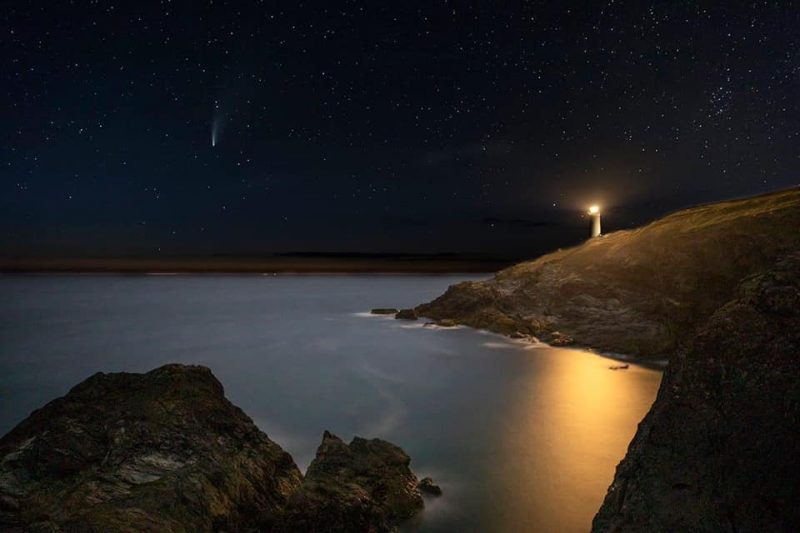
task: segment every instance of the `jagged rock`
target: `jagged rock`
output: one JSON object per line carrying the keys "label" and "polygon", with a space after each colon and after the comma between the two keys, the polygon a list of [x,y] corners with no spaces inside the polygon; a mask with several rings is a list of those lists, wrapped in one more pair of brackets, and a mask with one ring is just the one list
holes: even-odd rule
{"label": "jagged rock", "polygon": [[705,205],[679,211],[638,229],[614,232],[572,248],[561,250],[501,271],[490,280],[465,282],[452,286],[440,297],[416,308],[417,314],[438,321],[447,320],[508,335],[517,332],[548,340],[553,331],[559,331],[581,345],[604,351],[656,358],[667,357],[694,335],[715,310],[732,298],[737,283],[744,278],[768,268],[787,252],[800,248],[800,187],[760,196]]}
{"label": "jagged rock", "polygon": [[222,386],[206,367],[171,364],[144,374],[120,373],[94,375],[34,413],[0,440],[0,528],[3,532],[60,531],[385,531],[423,507],[416,478],[409,468],[410,458],[398,447],[385,441],[354,438],[349,446],[327,432],[304,480],[291,457],[259,430],[245,414],[225,398]]}
{"label": "jagged rock", "polygon": [[442,490],[430,477],[426,477],[419,481],[418,487],[421,492],[431,495],[436,496],[442,496]]}
{"label": "jagged rock", "polygon": [[413,321],[418,319],[418,316],[414,310],[415,309],[402,309],[396,313],[395,318],[405,320],[411,320]]}
{"label": "jagged rock", "polygon": [[398,313],[398,309],[394,308],[375,308],[370,311],[371,314],[380,315],[393,315],[397,313]]}
{"label": "jagged rock", "polygon": [[267,528],[301,482],[301,474],[290,456],[255,426],[250,418],[224,398],[223,387],[206,367],[167,365],[145,374],[95,374],[61,397],[40,408],[0,440],[0,528],[4,531],[52,530],[85,531],[198,531]]}
{"label": "jagged rock", "polygon": [[688,348],[672,357],[652,409],[640,425],[593,524],[593,532],[705,531],[800,531],[800,431],[800,252],[787,257],[766,273],[742,281],[734,299],[715,312]]}
{"label": "jagged rock", "polygon": [[286,514],[286,531],[389,531],[399,522],[410,517],[424,506],[417,484],[417,478],[409,469],[410,459],[399,447],[379,439],[367,440],[356,436],[349,445],[334,435],[326,431],[316,457],[309,467],[302,488],[292,498]]}

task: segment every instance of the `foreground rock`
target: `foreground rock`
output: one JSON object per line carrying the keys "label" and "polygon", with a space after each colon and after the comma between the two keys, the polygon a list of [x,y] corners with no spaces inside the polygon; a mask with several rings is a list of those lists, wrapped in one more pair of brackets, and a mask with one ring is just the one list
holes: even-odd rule
{"label": "foreground rock", "polygon": [[505,334],[521,333],[561,345],[574,343],[606,351],[659,358],[670,355],[684,340],[690,339],[714,311],[731,299],[739,280],[770,267],[788,252],[800,248],[800,188],[682,210],[639,229],[615,232],[504,270],[488,281],[459,283],[432,302],[416,307],[417,314],[442,322],[448,320]]}
{"label": "foreground rock", "polygon": [[[328,432],[305,480],[291,457],[254,425],[251,419],[224,397],[223,387],[206,367],[167,365],[144,374],[96,374],[34,413],[0,440],[0,531],[265,531],[330,530],[330,516],[320,509],[342,509],[335,523],[348,530],[383,531],[421,507],[415,479],[409,468],[409,458],[399,448],[383,441],[355,439],[348,448]],[[297,505],[302,501],[313,501],[315,506]],[[354,498],[358,500],[358,512],[352,511]]]}
{"label": "foreground rock", "polygon": [[231,530],[270,525],[270,519],[284,507],[290,495],[300,486],[302,476],[291,457],[261,432],[243,412],[224,398],[222,386],[205,367],[168,365],[144,374],[97,374],[73,388],[67,396],[54,400],[33,414],[0,440],[0,528],[124,531],[147,529],[165,531],[226,529]]}
{"label": "foreground rock", "polygon": [[592,525],[595,532],[708,531],[800,531],[800,366],[800,254],[792,254],[768,272],[741,282],[734,299],[716,311],[687,350],[672,358],[653,408],[643,421]]}
{"label": "foreground rock", "polygon": [[326,431],[316,457],[309,467],[302,488],[292,497],[286,519],[289,531],[390,531],[393,525],[412,516],[423,507],[423,501],[417,486],[417,479],[409,468],[410,458],[399,447],[379,439],[368,440],[356,437],[349,445]]}

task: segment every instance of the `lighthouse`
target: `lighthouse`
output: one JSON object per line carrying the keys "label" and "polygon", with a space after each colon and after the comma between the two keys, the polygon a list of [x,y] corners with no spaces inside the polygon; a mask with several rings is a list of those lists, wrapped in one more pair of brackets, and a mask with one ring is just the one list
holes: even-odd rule
{"label": "lighthouse", "polygon": [[592,223],[591,236],[592,238],[601,236],[601,226],[600,213],[599,206],[593,204],[589,209],[589,214],[591,217]]}

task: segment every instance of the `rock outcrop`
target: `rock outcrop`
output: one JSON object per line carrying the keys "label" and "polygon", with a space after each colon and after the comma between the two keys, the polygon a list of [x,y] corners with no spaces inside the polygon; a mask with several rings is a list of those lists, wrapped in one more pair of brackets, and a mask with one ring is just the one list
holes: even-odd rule
{"label": "rock outcrop", "polygon": [[399,447],[379,439],[368,440],[357,437],[348,445],[337,437],[326,431],[315,458],[309,467],[302,488],[293,495],[286,516],[287,531],[390,531],[393,525],[412,516],[423,507],[423,501],[417,485],[417,478],[409,469],[410,458]]}
{"label": "rock outcrop", "polygon": [[0,531],[275,531],[386,530],[423,506],[407,456],[401,449],[385,441],[355,438],[349,447],[327,432],[305,480],[290,456],[255,426],[251,419],[224,397],[223,387],[206,367],[170,364],[144,374],[120,373],[96,374],[37,411],[0,439]]}
{"label": "rock outcrop", "polygon": [[206,367],[168,365],[144,374],[96,374],[72,389],[67,395],[51,402],[18,425],[0,441],[0,529],[131,531],[145,529],[164,531],[207,530],[238,530],[265,526],[284,507],[290,495],[301,485],[302,476],[291,457],[259,430],[247,416],[224,397],[222,386]]}
{"label": "rock outcrop", "polygon": [[800,253],[787,257],[768,272],[741,281],[734,299],[715,312],[687,350],[672,357],[653,408],[641,423],[592,527],[597,532],[709,531],[800,531],[800,431]]}
{"label": "rock outcrop", "polygon": [[674,213],[639,229],[615,232],[501,271],[488,281],[460,283],[451,287],[440,298],[416,308],[418,315],[441,321],[447,320],[504,334],[523,333],[557,344],[573,343],[606,351],[649,357],[668,357],[686,340],[722,305],[731,299],[739,280],[768,268],[791,251],[800,249],[800,187],[761,196],[695,207]]}
{"label": "rock outcrop", "polygon": [[441,488],[434,482],[432,478],[428,477],[421,479],[418,485],[419,490],[424,493],[434,496],[441,496],[443,492]]}
{"label": "rock outcrop", "polygon": [[396,314],[394,318],[404,320],[417,320],[418,317],[414,309],[400,309]]}

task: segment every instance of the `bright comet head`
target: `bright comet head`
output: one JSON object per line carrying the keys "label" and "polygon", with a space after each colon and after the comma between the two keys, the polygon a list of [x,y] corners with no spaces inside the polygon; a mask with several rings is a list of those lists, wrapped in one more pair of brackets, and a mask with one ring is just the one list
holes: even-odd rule
{"label": "bright comet head", "polygon": [[589,213],[592,214],[598,214],[599,212],[599,206],[595,205],[592,205],[589,209]]}

